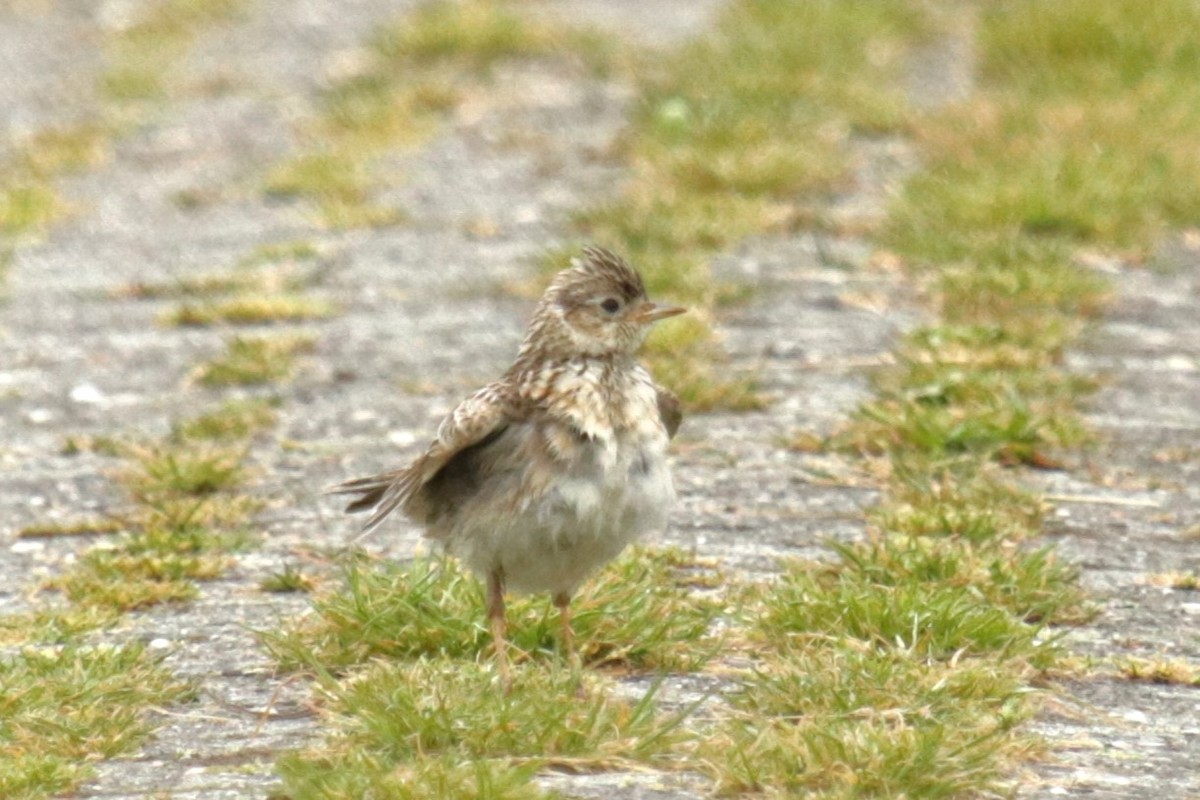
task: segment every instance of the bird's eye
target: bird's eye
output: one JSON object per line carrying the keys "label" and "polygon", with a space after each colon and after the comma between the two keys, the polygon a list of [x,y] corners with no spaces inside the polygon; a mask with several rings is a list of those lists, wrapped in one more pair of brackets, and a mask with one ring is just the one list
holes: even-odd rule
{"label": "bird's eye", "polygon": [[616,313],[621,307],[619,300],[612,298],[606,298],[600,305],[604,311],[610,314]]}

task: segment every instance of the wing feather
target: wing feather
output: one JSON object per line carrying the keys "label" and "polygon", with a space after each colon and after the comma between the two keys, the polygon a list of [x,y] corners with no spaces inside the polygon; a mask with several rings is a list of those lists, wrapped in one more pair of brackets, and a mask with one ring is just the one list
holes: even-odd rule
{"label": "wing feather", "polygon": [[375,529],[388,515],[398,508],[409,510],[423,487],[459,453],[501,431],[515,418],[513,398],[508,384],[499,381],[488,385],[457,405],[440,424],[435,439],[424,453],[404,468],[344,482],[331,488],[328,493],[358,495],[345,509],[349,513],[373,510],[363,527],[363,535]]}

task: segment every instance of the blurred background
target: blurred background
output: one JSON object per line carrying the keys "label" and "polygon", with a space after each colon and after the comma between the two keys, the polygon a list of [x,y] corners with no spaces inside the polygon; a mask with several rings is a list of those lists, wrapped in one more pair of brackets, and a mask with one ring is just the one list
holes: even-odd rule
{"label": "blurred background", "polygon": [[[1200,518],[1200,8],[1193,2],[819,0],[0,0],[0,686],[0,797],[544,797],[870,796],[1195,797],[1200,644],[1193,632]],[[403,522],[365,541],[320,490],[347,477],[401,465],[422,448],[447,408],[509,365],[541,286],[589,242],[613,248],[643,271],[652,297],[691,309],[658,329],[643,354],[658,380],[681,395],[688,418],[672,449],[680,501],[667,536],[598,581],[578,617],[596,690],[582,698],[559,680],[542,605],[515,606],[531,683],[509,703],[490,688],[478,596],[467,578],[433,590],[410,571],[421,531]]]}

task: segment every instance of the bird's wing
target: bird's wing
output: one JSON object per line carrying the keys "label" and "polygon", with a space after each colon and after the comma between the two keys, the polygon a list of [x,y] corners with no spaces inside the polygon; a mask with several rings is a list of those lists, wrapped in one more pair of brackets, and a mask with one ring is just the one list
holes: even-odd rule
{"label": "bird's wing", "polygon": [[458,453],[502,431],[513,418],[513,404],[510,387],[503,382],[494,382],[461,402],[449,413],[439,426],[435,440],[420,457],[404,468],[342,483],[330,489],[329,493],[360,495],[347,506],[346,511],[351,513],[373,509],[373,513],[363,527],[364,534],[374,529],[394,510],[407,504],[421,488],[433,478]]}
{"label": "bird's wing", "polygon": [[656,384],[655,387],[659,414],[669,438],[673,438],[682,421],[683,415],[680,400],[673,392]]}

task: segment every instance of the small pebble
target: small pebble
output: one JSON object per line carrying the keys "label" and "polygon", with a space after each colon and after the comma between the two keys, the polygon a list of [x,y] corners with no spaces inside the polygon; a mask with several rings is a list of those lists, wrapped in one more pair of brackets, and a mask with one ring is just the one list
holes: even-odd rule
{"label": "small pebble", "polygon": [[390,443],[397,446],[408,446],[416,443],[416,436],[411,430],[393,430],[388,433],[387,437]]}
{"label": "small pebble", "polygon": [[95,385],[88,383],[78,385],[71,389],[69,396],[72,401],[79,404],[87,404],[92,405],[105,403],[106,397]]}

